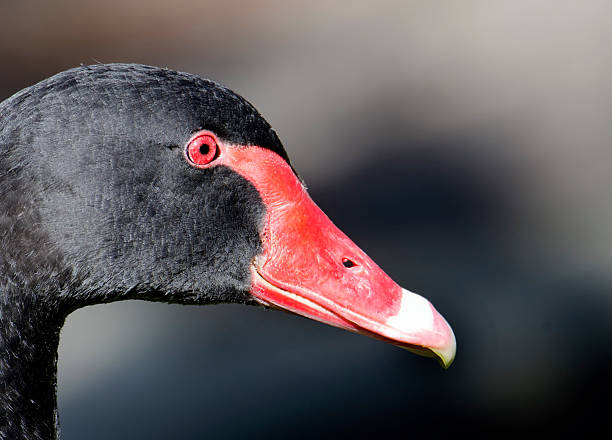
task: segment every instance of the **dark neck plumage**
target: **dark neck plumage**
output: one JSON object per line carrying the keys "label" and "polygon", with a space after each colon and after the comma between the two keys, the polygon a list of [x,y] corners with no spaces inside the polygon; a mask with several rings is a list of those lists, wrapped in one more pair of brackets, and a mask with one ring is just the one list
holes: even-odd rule
{"label": "dark neck plumage", "polygon": [[63,316],[39,301],[35,296],[21,293],[12,295],[4,291],[0,308],[1,323],[0,328],[0,439],[26,439],[45,440],[57,438],[56,382],[57,374],[57,354],[60,330],[64,320]]}
{"label": "dark neck plumage", "polygon": [[[60,330],[69,311],[75,308],[71,302],[62,299],[62,291],[73,279],[71,271],[66,269],[58,254],[49,249],[48,240],[39,227],[40,219],[35,210],[35,205],[27,196],[33,193],[33,188],[25,185],[10,172],[2,171],[0,182],[0,193],[4,194],[0,201],[0,303],[0,439],[26,439],[45,440],[57,438],[56,407],[57,354]],[[2,156],[0,169],[6,170],[6,156]]]}

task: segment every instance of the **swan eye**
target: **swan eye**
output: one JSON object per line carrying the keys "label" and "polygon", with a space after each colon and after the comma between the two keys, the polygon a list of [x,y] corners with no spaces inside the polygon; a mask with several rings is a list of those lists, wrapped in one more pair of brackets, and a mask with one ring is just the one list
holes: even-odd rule
{"label": "swan eye", "polygon": [[189,161],[196,166],[205,166],[217,158],[218,154],[218,146],[215,137],[209,134],[200,134],[191,139],[187,146],[186,155]]}

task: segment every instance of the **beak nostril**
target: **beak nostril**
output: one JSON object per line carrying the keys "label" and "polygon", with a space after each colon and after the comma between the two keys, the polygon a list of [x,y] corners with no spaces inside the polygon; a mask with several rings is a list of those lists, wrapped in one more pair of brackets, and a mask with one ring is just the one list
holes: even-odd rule
{"label": "beak nostril", "polygon": [[343,258],[342,263],[346,268],[351,268],[356,266],[356,263],[355,263],[351,260],[347,258]]}

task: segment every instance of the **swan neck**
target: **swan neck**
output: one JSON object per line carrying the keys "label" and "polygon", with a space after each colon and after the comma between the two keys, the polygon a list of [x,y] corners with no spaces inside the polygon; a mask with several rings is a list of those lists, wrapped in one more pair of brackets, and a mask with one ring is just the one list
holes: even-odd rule
{"label": "swan neck", "polygon": [[0,330],[0,439],[18,438],[42,440],[58,439],[57,401],[56,397],[58,349],[60,330],[64,321],[39,310],[41,308],[27,302],[19,304],[0,304],[1,325]]}

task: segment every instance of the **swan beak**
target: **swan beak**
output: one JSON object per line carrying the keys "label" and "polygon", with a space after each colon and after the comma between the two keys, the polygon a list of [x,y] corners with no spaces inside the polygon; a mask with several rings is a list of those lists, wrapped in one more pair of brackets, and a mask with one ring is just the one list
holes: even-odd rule
{"label": "swan beak", "polygon": [[254,146],[228,149],[221,160],[251,182],[257,189],[267,210],[261,235],[263,253],[253,260],[251,267],[252,282],[251,293],[262,304],[298,314],[335,326],[374,337],[408,349],[422,355],[437,357],[444,367],[448,367],[455,357],[456,345],[454,333],[446,321],[426,299],[399,286],[364,252],[343,233],[332,222],[313,201],[287,162],[270,150]]}
{"label": "swan beak", "polygon": [[[382,322],[376,322],[375,318],[365,316],[332,304],[326,307],[306,298],[310,292],[302,291],[298,294],[282,289],[271,283],[261,276],[255,266],[251,266],[253,278],[251,292],[257,301],[265,306],[296,314],[337,327],[385,341],[416,354],[437,359],[441,366],[446,369],[450,366],[456,356],[456,341],[453,329],[426,298],[405,289],[401,289],[401,300],[399,310]],[[310,298],[319,296],[311,293]]]}

